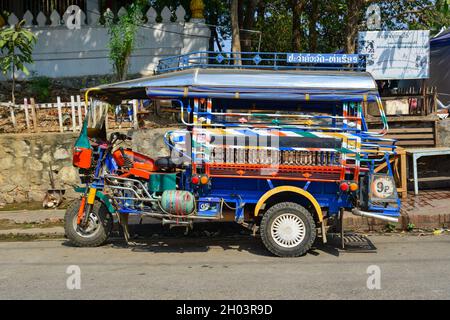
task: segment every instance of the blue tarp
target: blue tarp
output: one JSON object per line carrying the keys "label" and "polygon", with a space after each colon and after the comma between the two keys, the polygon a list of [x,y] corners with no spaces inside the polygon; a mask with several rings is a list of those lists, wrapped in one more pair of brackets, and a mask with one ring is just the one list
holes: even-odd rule
{"label": "blue tarp", "polygon": [[430,78],[427,82],[428,85],[437,87],[438,95],[438,99],[445,105],[450,104],[450,29],[448,29],[436,37],[430,40]]}
{"label": "blue tarp", "polygon": [[[450,29],[448,29],[430,40],[430,78],[426,80],[427,86],[437,86],[438,98],[444,105],[450,105]],[[420,88],[421,82],[417,80],[404,80],[399,83],[399,88],[406,88],[413,87]]]}
{"label": "blue tarp", "polygon": [[447,30],[440,34],[436,37],[431,39],[430,42],[430,46],[433,50],[433,48],[437,48],[442,46],[446,46],[450,45],[450,29]]}

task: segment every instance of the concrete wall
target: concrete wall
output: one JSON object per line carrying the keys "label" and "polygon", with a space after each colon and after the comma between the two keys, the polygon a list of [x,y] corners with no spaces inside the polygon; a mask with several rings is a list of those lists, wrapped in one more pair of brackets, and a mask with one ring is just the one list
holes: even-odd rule
{"label": "concrete wall", "polygon": [[[49,169],[51,164],[54,171],[58,171],[54,175],[56,188],[66,189],[66,198],[70,199],[76,196],[71,187],[79,183],[77,169],[72,166],[72,159],[71,150],[78,135],[69,133],[47,133],[45,134],[8,134],[0,135],[0,149],[2,153],[0,160],[0,205],[8,203],[34,201],[42,201],[46,191],[50,188]],[[164,144],[162,136],[169,128],[137,130],[133,134],[132,146],[134,150],[141,152],[155,158],[159,156],[168,155],[168,150]]]}
{"label": "concrete wall", "polygon": [[[82,11],[76,16],[69,10],[62,18],[55,10],[50,17],[45,17],[41,12],[36,18],[28,11],[21,19],[26,19],[26,24],[37,37],[37,43],[33,52],[34,64],[29,66],[29,70],[35,75],[55,78],[110,74],[113,72],[112,65],[108,57],[109,51],[108,47],[109,37],[107,28],[101,26],[98,22],[100,15],[94,10],[86,17]],[[161,57],[182,54],[194,51],[207,51],[210,32],[209,27],[205,26],[202,21],[184,22],[185,10],[180,6],[173,13],[166,6],[159,15],[163,23],[155,23],[158,13],[151,7],[147,13],[147,22],[138,31],[136,42],[136,47],[131,57],[129,73],[147,75],[152,74],[156,64]],[[13,13],[8,20],[9,25],[14,25],[19,19]],[[25,78],[24,74],[18,72],[18,78]],[[74,17],[80,17],[78,23],[74,23]]]}
{"label": "concrete wall", "polygon": [[446,120],[442,120],[438,121],[437,131],[438,135],[439,146],[444,147],[450,147],[450,119],[444,119]]}

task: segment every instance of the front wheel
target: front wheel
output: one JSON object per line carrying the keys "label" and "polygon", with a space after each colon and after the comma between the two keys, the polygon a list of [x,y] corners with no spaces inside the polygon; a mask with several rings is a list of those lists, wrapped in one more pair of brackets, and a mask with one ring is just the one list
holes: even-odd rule
{"label": "front wheel", "polygon": [[81,204],[81,200],[74,200],[67,209],[65,215],[65,220],[64,224],[66,237],[75,245],[81,247],[95,247],[104,244],[107,240],[111,232],[113,223],[112,217],[105,205],[101,202],[97,200],[94,203],[90,212],[88,222],[86,227],[81,227],[77,222],[78,211]]}
{"label": "front wheel", "polygon": [[264,215],[261,221],[260,228],[260,232],[263,243],[268,250],[277,256],[282,257],[296,257],[305,254],[311,247],[316,237],[316,228],[314,220],[310,212],[302,206],[296,203],[290,202],[282,202],[270,207]]}

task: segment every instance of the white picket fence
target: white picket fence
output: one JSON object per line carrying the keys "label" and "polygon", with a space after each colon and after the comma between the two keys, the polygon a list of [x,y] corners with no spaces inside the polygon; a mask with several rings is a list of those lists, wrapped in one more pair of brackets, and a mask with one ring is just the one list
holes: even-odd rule
{"label": "white picket fence", "polygon": [[[80,95],[75,96],[71,96],[70,101],[66,102],[61,101],[61,97],[57,96],[56,103],[35,103],[34,98],[24,99],[23,104],[18,104],[14,105],[10,102],[6,103],[0,103],[0,111],[2,111],[2,115],[9,114],[8,120],[0,118],[2,133],[27,132],[80,132],[83,121],[88,111],[92,112],[93,119],[96,119],[96,112],[101,109],[107,108],[108,112],[105,122],[106,129],[127,127],[127,124],[123,122],[117,123],[114,120],[114,107],[102,102],[97,102],[90,101],[86,104],[82,99]],[[137,116],[139,105],[139,100],[133,100],[133,113],[132,120],[129,124],[128,127],[138,128],[138,121]],[[93,104],[94,108],[88,108]]]}
{"label": "white picket fence", "polygon": [[[101,13],[94,9],[84,12],[80,8],[75,9],[71,5],[65,12],[60,14],[55,9],[52,13],[31,11],[11,13],[6,20],[7,24],[11,26],[24,19],[25,25],[38,39],[33,49],[33,57],[34,63],[26,65],[31,75],[26,75],[22,72],[17,72],[17,77],[21,79],[30,79],[32,74],[51,78],[82,77],[97,75],[110,75],[113,71],[109,57],[109,44],[110,37],[109,30],[106,26],[98,23],[103,14],[112,17],[120,16],[126,13],[126,8],[121,8],[116,14],[109,10]],[[145,15],[143,23],[136,31],[136,43],[130,58],[129,74],[151,75],[161,57],[178,55],[198,51],[206,51],[208,48],[211,30],[201,19],[193,19],[186,21],[186,10],[181,6],[170,8],[166,6],[160,11],[150,7]],[[5,77],[0,73],[0,81],[7,80],[10,76]]]}

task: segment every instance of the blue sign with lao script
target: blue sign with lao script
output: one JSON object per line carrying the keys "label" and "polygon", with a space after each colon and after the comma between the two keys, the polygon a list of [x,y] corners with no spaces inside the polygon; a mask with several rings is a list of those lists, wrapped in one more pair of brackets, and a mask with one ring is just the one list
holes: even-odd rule
{"label": "blue sign with lao script", "polygon": [[359,60],[359,54],[323,54],[301,53],[288,53],[286,58],[287,63],[313,64],[358,64]]}

